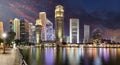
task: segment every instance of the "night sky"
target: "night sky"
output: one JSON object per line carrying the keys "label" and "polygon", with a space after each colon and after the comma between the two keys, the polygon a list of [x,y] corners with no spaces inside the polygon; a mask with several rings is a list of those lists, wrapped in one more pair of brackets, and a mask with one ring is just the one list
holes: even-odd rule
{"label": "night sky", "polygon": [[9,29],[8,28],[8,22],[10,18],[23,18],[27,19],[31,22],[35,23],[35,19],[39,18],[38,17],[38,13],[44,11],[47,13],[47,18],[54,23],[54,14],[55,6],[60,4],[64,6],[65,12],[65,21],[64,21],[66,26],[65,29],[65,34],[67,34],[68,36],[69,28],[68,30],[69,24],[69,18],[79,18],[80,20],[80,28],[84,27],[83,26],[83,24],[88,24],[92,26],[105,27],[103,28],[112,29],[120,29],[120,0],[0,0],[0,20],[2,20],[5,24],[5,30]]}

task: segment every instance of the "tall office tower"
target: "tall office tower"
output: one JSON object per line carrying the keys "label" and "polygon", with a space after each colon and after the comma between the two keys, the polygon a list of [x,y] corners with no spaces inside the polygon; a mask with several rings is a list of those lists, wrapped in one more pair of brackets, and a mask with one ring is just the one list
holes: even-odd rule
{"label": "tall office tower", "polygon": [[32,43],[32,33],[33,35],[32,28],[33,24],[31,23],[29,23],[29,43]]}
{"label": "tall office tower", "polygon": [[11,19],[9,20],[10,28],[10,32],[13,32],[13,20]]}
{"label": "tall office tower", "polygon": [[73,18],[71,18],[70,21],[70,43],[79,43],[79,19]]}
{"label": "tall office tower", "polygon": [[36,26],[34,24],[32,27],[33,36],[32,34],[32,43],[36,43]]}
{"label": "tall office tower", "polygon": [[49,20],[47,18],[46,27],[46,41],[54,41],[55,37],[54,39],[54,34],[53,23]]}
{"label": "tall office tower", "polygon": [[56,33],[55,31],[56,37],[56,41],[59,42],[63,42],[63,38],[64,28],[64,7],[60,5],[57,5],[55,9],[55,26],[56,30],[55,28]]}
{"label": "tall office tower", "polygon": [[40,12],[39,15],[39,19],[41,19],[42,25],[42,29],[41,36],[42,34],[41,39],[42,41],[46,41],[46,20],[47,22],[46,13],[44,12]]}
{"label": "tall office tower", "polygon": [[84,36],[83,43],[87,43],[91,40],[89,40],[90,36],[90,26],[88,25],[84,25]]}
{"label": "tall office tower", "polygon": [[26,42],[29,42],[29,21],[25,19],[24,18],[25,23],[24,21],[25,27],[25,31],[26,35],[25,36],[26,38]]}
{"label": "tall office tower", "polygon": [[0,38],[2,38],[2,35],[4,31],[3,28],[3,23],[4,22],[0,21]]}
{"label": "tall office tower", "polygon": [[42,28],[42,23],[41,19],[37,19],[36,22],[35,26],[36,24],[36,43],[39,44],[40,44],[41,40],[41,34],[42,30],[41,32]]}
{"label": "tall office tower", "polygon": [[33,43],[33,39],[34,35],[33,36],[34,32],[34,28],[33,23],[29,23],[29,42],[32,43]]}
{"label": "tall office tower", "polygon": [[20,40],[22,44],[24,44],[28,43],[29,39],[29,32],[28,34],[29,30],[29,22],[27,20],[23,19],[21,19],[20,22]]}
{"label": "tall office tower", "polygon": [[21,44],[25,44],[26,42],[25,36],[26,34],[25,29],[25,25],[24,21],[25,23],[24,19],[21,19],[20,22],[20,38]]}
{"label": "tall office tower", "polygon": [[20,41],[20,19],[16,18],[13,20],[14,27],[13,25],[14,31],[16,34],[15,39],[19,39]]}

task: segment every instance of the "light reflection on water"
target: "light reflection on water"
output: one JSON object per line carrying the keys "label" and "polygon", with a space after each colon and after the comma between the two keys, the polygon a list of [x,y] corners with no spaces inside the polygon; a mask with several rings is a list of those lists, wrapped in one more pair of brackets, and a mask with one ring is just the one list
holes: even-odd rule
{"label": "light reflection on water", "polygon": [[68,47],[61,48],[63,47],[57,48],[53,47],[49,48],[50,47],[41,48],[29,47],[31,48],[23,49],[22,52],[23,54],[25,59],[28,64],[29,65],[120,65],[120,48],[78,48],[72,47],[74,48],[70,47],[72,48]]}

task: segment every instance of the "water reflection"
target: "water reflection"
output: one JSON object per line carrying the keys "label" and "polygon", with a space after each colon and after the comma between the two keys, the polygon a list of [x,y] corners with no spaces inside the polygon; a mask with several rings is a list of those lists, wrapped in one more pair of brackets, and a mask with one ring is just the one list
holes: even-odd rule
{"label": "water reflection", "polygon": [[55,50],[51,48],[45,48],[45,65],[54,65],[55,57],[55,52],[54,54]]}
{"label": "water reflection", "polygon": [[31,48],[23,49],[22,52],[23,54],[27,63],[29,64],[27,65],[120,65],[120,48],[77,48],[63,47],[65,48],[59,47],[60,48],[53,47],[49,47],[51,48],[47,47],[43,48],[39,47],[40,48],[33,47],[29,47]]}

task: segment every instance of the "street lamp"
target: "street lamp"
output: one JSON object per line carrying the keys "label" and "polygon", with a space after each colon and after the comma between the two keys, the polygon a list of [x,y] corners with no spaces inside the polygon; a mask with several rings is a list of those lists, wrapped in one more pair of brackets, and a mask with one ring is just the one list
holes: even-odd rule
{"label": "street lamp", "polygon": [[2,35],[4,41],[3,48],[3,54],[5,54],[5,45],[6,41],[5,43],[6,40],[5,40],[7,36],[6,32],[5,34],[4,32]]}
{"label": "street lamp", "polygon": [[4,39],[8,36],[7,35],[6,33],[3,33],[2,36]]}

